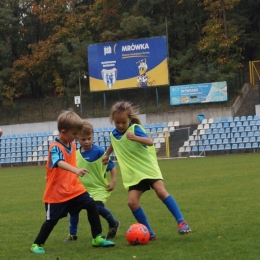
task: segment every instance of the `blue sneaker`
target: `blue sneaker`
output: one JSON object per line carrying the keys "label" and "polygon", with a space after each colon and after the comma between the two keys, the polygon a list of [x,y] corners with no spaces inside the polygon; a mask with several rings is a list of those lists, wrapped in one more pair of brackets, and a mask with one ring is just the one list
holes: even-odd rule
{"label": "blue sneaker", "polygon": [[116,245],[111,241],[107,240],[100,235],[99,234],[96,238],[92,239],[92,246],[95,247],[113,247]]}
{"label": "blue sneaker", "polygon": [[43,245],[33,244],[31,247],[31,252],[37,254],[45,254],[45,250],[43,249]]}
{"label": "blue sneaker", "polygon": [[187,223],[185,221],[183,222],[178,225],[179,230],[178,228],[178,233],[181,235],[187,234],[191,232],[191,230]]}

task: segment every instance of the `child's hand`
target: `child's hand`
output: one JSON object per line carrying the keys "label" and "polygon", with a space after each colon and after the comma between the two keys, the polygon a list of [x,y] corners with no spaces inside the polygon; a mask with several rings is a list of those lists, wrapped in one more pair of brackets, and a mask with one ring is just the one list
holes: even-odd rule
{"label": "child's hand", "polygon": [[114,181],[112,181],[108,184],[107,189],[108,191],[112,191],[114,188],[116,184],[116,182]]}
{"label": "child's hand", "polygon": [[77,169],[76,174],[81,177],[82,177],[87,173],[88,173],[90,172],[86,169],[82,168],[83,169]]}
{"label": "child's hand", "polygon": [[132,133],[128,132],[126,134],[127,139],[130,140],[136,140],[136,135]]}
{"label": "child's hand", "polygon": [[109,161],[109,156],[108,156],[105,154],[102,159],[102,161],[103,165],[107,165]]}

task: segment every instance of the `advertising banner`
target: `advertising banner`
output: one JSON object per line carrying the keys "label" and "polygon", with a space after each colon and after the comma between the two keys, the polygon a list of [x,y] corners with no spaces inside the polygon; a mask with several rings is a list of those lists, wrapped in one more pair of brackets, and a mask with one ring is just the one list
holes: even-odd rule
{"label": "advertising banner", "polygon": [[222,82],[205,83],[199,84],[184,85],[174,86],[170,86],[170,105],[192,104],[197,103],[219,102],[226,101],[228,100],[227,91],[227,85],[226,80]]}
{"label": "advertising banner", "polygon": [[88,46],[88,63],[89,71],[90,91],[98,91],[117,90],[129,88],[142,88],[169,85],[168,65],[167,44],[166,36],[149,38],[126,41],[102,43],[103,44],[94,44]]}

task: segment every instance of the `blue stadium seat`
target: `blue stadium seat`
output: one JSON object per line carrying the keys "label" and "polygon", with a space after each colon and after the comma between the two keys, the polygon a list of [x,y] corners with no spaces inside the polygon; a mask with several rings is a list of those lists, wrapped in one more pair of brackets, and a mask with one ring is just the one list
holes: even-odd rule
{"label": "blue stadium seat", "polygon": [[239,149],[244,149],[245,147],[244,143],[239,143],[238,148]]}
{"label": "blue stadium seat", "polygon": [[257,136],[255,137],[260,136],[260,131],[255,131],[254,134],[254,136]]}
{"label": "blue stadium seat", "polygon": [[208,134],[206,135],[211,134],[212,134],[212,131],[209,127],[207,130],[206,128],[205,134]]}
{"label": "blue stadium seat", "polygon": [[167,127],[168,126],[167,122],[162,122],[162,127]]}
{"label": "blue stadium seat", "polygon": [[254,132],[258,130],[258,128],[255,124],[254,127],[253,125],[251,130]]}
{"label": "blue stadium seat", "polygon": [[230,150],[231,149],[231,145],[230,144],[226,144],[224,149],[226,150]]}
{"label": "blue stadium seat", "polygon": [[247,136],[250,137],[254,136],[254,134],[251,130],[250,132],[247,132]]}
{"label": "blue stadium seat", "polygon": [[224,150],[224,146],[225,145],[221,144],[218,146],[218,150]]}
{"label": "blue stadium seat", "polygon": [[238,131],[237,127],[233,127],[231,131],[233,133],[238,132]]}
{"label": "blue stadium seat", "polygon": [[149,126],[146,122],[144,125],[144,128],[149,128]]}
{"label": "blue stadium seat", "polygon": [[227,122],[226,121],[223,125],[224,129],[225,128],[229,127],[229,123]]}
{"label": "blue stadium seat", "polygon": [[210,145],[206,145],[205,147],[205,151],[210,151],[211,150],[211,146]]}
{"label": "blue stadium seat", "polygon": [[247,149],[253,148],[252,147],[251,143],[246,143],[245,146],[246,150]]}
{"label": "blue stadium seat", "polygon": [[249,138],[248,137],[244,137],[242,140],[243,140],[243,143],[248,143],[249,142]]}
{"label": "blue stadium seat", "polygon": [[218,148],[218,146],[216,145],[212,145],[211,149],[212,151],[216,151]]}
{"label": "blue stadium seat", "polygon": [[241,126],[238,128],[238,132],[244,132],[244,128],[245,127]]}
{"label": "blue stadium seat", "polygon": [[155,125],[156,128],[158,128],[162,127],[161,123],[159,122],[158,121]]}
{"label": "blue stadium seat", "polygon": [[259,148],[259,146],[257,142],[253,142],[255,143],[252,143],[252,148]]}
{"label": "blue stadium seat", "polygon": [[260,119],[259,118],[259,116],[258,115],[254,115],[253,119],[256,120]]}
{"label": "blue stadium seat", "polygon": [[228,127],[229,128],[225,128],[225,133],[230,133],[231,131],[232,130]]}
{"label": "blue stadium seat", "polygon": [[246,126],[245,129],[246,133],[247,132],[251,131],[251,127],[250,126]]}
{"label": "blue stadium seat", "polygon": [[256,122],[257,121],[252,120],[250,121],[249,122],[249,126],[255,126]]}
{"label": "blue stadium seat", "polygon": [[238,144],[237,143],[233,143],[232,145],[232,149],[238,149]]}
{"label": "blue stadium seat", "polygon": [[223,123],[227,122],[227,118],[226,117],[222,117],[221,120],[222,124]]}
{"label": "blue stadium seat", "polygon": [[247,121],[243,121],[243,126],[245,127],[249,125],[249,122]]}
{"label": "blue stadium seat", "polygon": [[198,152],[198,147],[196,146],[192,146],[192,147],[191,151],[194,152]]}
{"label": "blue stadium seat", "polygon": [[228,144],[229,142],[230,141],[226,138],[224,138],[222,142],[224,144]]}
{"label": "blue stadium seat", "polygon": [[225,132],[225,129],[224,128],[220,128],[219,130],[219,134],[221,134]]}
{"label": "blue stadium seat", "polygon": [[216,144],[218,145],[222,144],[222,139],[220,138],[216,140]]}
{"label": "blue stadium seat", "polygon": [[236,139],[236,143],[242,143],[242,139],[243,138],[239,137]]}
{"label": "blue stadium seat", "polygon": [[214,139],[210,139],[210,145],[215,145],[216,144],[216,140]]}
{"label": "blue stadium seat", "polygon": [[223,126],[223,125],[220,121],[218,124],[217,122],[216,128],[222,128]]}
{"label": "blue stadium seat", "polygon": [[254,143],[252,142],[256,142],[256,137],[255,136],[251,136],[249,140],[249,142]]}
{"label": "blue stadium seat", "polygon": [[234,117],[233,121],[236,122],[240,121],[240,119],[237,115],[236,117]]}
{"label": "blue stadium seat", "polygon": [[248,121],[253,120],[253,116],[252,115],[248,115],[250,116],[247,116],[247,119]]}
{"label": "blue stadium seat", "polygon": [[227,122],[233,122],[233,117],[228,117]]}
{"label": "blue stadium seat", "polygon": [[240,119],[240,121],[245,121],[246,120],[246,116],[241,116]]}
{"label": "blue stadium seat", "polygon": [[210,127],[211,129],[216,128],[216,124],[215,123],[211,123],[213,124],[210,124]]}
{"label": "blue stadium seat", "polygon": [[151,128],[155,128],[155,124],[153,123],[152,123],[148,126]]}
{"label": "blue stadium seat", "polygon": [[243,123],[241,121],[237,121],[239,122],[236,122],[236,127],[244,126],[243,125]]}
{"label": "blue stadium seat", "polygon": [[227,137],[226,133],[222,133],[220,137],[222,139],[228,138]]}
{"label": "blue stadium seat", "polygon": [[203,145],[209,145],[209,143],[210,143],[208,139],[207,139],[203,141]]}
{"label": "blue stadium seat", "polygon": [[259,126],[260,126],[260,122],[259,118],[256,122],[256,125]]}
{"label": "blue stadium seat", "polygon": [[213,129],[212,130],[212,134],[216,134],[219,133],[219,129],[215,128]]}
{"label": "blue stadium seat", "polygon": [[220,122],[220,118],[215,118],[214,121],[215,125],[216,124]]}
{"label": "blue stadium seat", "polygon": [[208,140],[213,139],[213,134],[209,134],[207,137],[207,139],[210,139]]}
{"label": "blue stadium seat", "polygon": [[241,137],[243,138],[247,136],[247,133],[245,132],[241,132],[240,134],[240,138]]}

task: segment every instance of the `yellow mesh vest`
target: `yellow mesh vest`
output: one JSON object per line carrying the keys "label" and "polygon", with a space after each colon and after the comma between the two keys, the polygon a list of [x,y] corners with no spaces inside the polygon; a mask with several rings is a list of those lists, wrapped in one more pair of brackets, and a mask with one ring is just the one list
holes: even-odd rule
{"label": "yellow mesh vest", "polygon": [[84,159],[81,154],[79,150],[78,149],[76,153],[77,163],[77,167],[80,168],[84,168],[88,169],[90,173],[85,174],[83,177],[79,177],[79,179],[84,186],[95,201],[100,201],[105,202],[108,197],[110,196],[111,192],[106,190],[108,183],[107,179],[105,175],[107,166],[102,164],[102,155],[100,158],[93,162],[89,162]]}
{"label": "yellow mesh vest", "polygon": [[[146,179],[163,179],[158,163],[156,154],[154,146],[149,146],[145,147],[141,144],[139,142],[128,140],[125,133],[119,141],[111,133],[110,135],[113,148],[116,155],[121,172],[124,186],[127,190],[131,186],[138,184],[141,180]],[[134,133],[134,128],[136,124],[132,124],[126,132]],[[141,129],[145,132],[144,128],[140,125],[138,125]]]}

